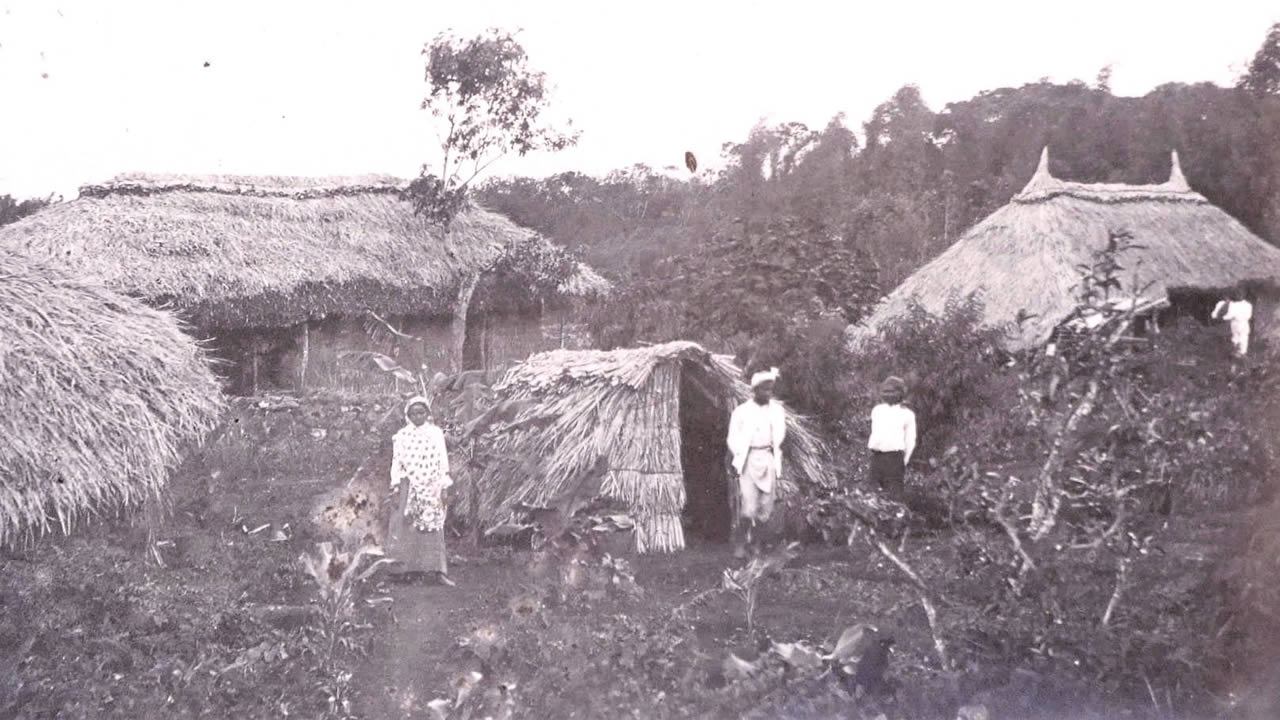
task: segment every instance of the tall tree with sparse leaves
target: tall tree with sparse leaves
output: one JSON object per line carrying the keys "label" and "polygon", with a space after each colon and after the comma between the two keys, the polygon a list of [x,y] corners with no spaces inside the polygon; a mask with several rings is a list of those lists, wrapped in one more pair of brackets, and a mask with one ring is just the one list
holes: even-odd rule
{"label": "tall tree with sparse leaves", "polygon": [[545,74],[531,69],[526,51],[511,33],[493,29],[467,40],[443,32],[423,49],[427,58],[425,78],[430,90],[422,105],[436,119],[441,156],[438,166],[427,165],[409,189],[419,212],[447,225],[464,205],[469,185],[491,165],[512,152],[519,156],[541,150],[558,151],[576,144],[578,134],[561,131],[545,121],[544,114],[550,103],[550,89]]}
{"label": "tall tree with sparse leaves", "polygon": [[[421,106],[435,118],[442,155],[438,167],[424,166],[419,177],[409,186],[408,193],[418,213],[447,226],[467,204],[469,185],[491,165],[512,152],[519,156],[541,150],[559,151],[576,143],[577,134],[557,130],[542,117],[550,103],[550,90],[545,74],[531,69],[526,51],[510,32],[492,29],[467,40],[443,32],[424,48],[426,59],[425,79],[430,89]],[[479,270],[461,280],[454,309],[451,365],[461,371],[468,314],[475,294],[487,270]]]}

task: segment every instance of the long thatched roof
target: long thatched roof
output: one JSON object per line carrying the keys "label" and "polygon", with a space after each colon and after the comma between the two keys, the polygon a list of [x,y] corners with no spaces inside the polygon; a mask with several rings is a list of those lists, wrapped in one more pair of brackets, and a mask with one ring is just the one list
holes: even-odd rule
{"label": "long thatched roof", "polygon": [[76,277],[46,261],[0,251],[0,426],[0,545],[41,534],[54,522],[68,531],[78,518],[132,505],[161,491],[185,444],[201,439],[214,423],[223,406],[219,386],[201,350],[170,315]]}
{"label": "long thatched roof", "polygon": [[1014,330],[1008,346],[1013,350],[1040,345],[1075,308],[1081,265],[1089,264],[1113,231],[1128,231],[1141,248],[1121,260],[1127,267],[1125,292],[1132,290],[1131,272],[1137,270],[1136,286],[1147,286],[1144,299],[1163,299],[1171,288],[1223,288],[1247,280],[1280,280],[1280,252],[1188,186],[1174,151],[1168,181],[1151,185],[1093,184],[1063,181],[1050,175],[1047,147],[1031,180],[1010,202],[970,229],[946,251],[914,273],[880,303],[866,320],[850,332],[855,347],[875,337],[892,320],[903,315],[913,301],[930,313],[941,315],[950,299],[977,294],[985,304],[986,322],[992,326],[1012,326],[1020,313],[1030,317]]}
{"label": "long thatched roof", "polygon": [[[536,236],[498,215],[473,206],[458,216],[447,231],[415,214],[411,202],[402,198],[406,183],[386,176],[330,178],[122,175],[107,183],[82,187],[79,199],[57,205],[0,230],[0,246],[50,254],[116,289],[156,305],[170,305],[201,327],[278,327],[332,315],[369,311],[387,314],[446,313],[464,274],[486,266],[506,243]],[[586,269],[567,283],[564,292],[581,295],[604,291],[608,282]]]}
{"label": "long thatched roof", "polygon": [[[726,419],[734,407],[751,395],[732,359],[714,354],[691,342],[676,342],[648,347],[607,351],[554,351],[537,354],[510,370],[496,390],[506,402],[525,403],[508,424],[491,431],[486,438],[492,459],[479,481],[482,522],[501,521],[515,504],[566,507],[602,496],[623,503],[637,515],[637,545],[640,550],[672,551],[684,547],[680,516],[686,501],[686,480],[682,468],[681,402],[705,403]],[[781,499],[796,491],[797,482],[829,484],[825,445],[807,420],[791,414],[785,448],[784,475],[779,492]]]}

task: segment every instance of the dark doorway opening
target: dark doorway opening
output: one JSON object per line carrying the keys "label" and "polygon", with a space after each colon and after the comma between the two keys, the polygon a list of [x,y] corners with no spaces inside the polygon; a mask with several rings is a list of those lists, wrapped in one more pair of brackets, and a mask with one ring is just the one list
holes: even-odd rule
{"label": "dark doorway opening", "polygon": [[729,542],[732,521],[727,462],[727,439],[729,416],[732,409],[713,393],[701,379],[697,370],[687,367],[681,373],[679,397],[682,465],[686,490],[686,501],[683,518],[686,535],[714,542]]}

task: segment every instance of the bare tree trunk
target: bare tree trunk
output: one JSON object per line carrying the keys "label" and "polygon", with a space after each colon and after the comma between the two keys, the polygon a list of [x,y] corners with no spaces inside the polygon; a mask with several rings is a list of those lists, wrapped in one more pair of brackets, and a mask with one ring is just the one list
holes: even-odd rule
{"label": "bare tree trunk", "polygon": [[299,370],[298,389],[299,394],[305,393],[307,371],[309,360],[309,322],[305,320],[301,323],[302,349],[301,361]]}
{"label": "bare tree trunk", "polygon": [[464,369],[464,355],[468,316],[471,302],[480,279],[480,274],[476,273],[469,276],[461,286],[454,312],[452,324],[453,346],[450,361],[451,368],[454,373],[461,373]]}
{"label": "bare tree trunk", "polygon": [[1056,521],[1057,510],[1061,499],[1054,479],[1063,462],[1064,448],[1074,432],[1081,419],[1091,413],[1099,391],[1100,386],[1098,380],[1091,380],[1084,396],[1073,410],[1063,428],[1055,438],[1049,455],[1038,476],[1030,526],[1030,534],[1033,541],[1041,539],[1053,529]]}

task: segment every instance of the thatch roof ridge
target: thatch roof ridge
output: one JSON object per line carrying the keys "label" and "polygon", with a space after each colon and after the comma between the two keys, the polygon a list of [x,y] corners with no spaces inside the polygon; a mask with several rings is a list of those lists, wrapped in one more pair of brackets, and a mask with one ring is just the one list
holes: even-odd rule
{"label": "thatch roof ridge", "polygon": [[1105,247],[1110,231],[1129,231],[1139,246],[1126,260],[1125,292],[1131,292],[1132,273],[1140,260],[1140,283],[1151,283],[1142,300],[1160,299],[1174,287],[1226,288],[1244,280],[1280,280],[1280,249],[1265,242],[1234,218],[1193,191],[1177,190],[1180,167],[1172,163],[1170,182],[1155,186],[1112,186],[1062,182],[1047,174],[1047,152],[1036,175],[1023,193],[972,227],[945,251],[911,275],[879,303],[863,321],[850,329],[850,343],[856,347],[876,335],[893,319],[902,315],[914,300],[931,314],[942,315],[950,299],[976,294],[984,301],[987,325],[1008,327],[1022,311],[1030,315],[1007,343],[1012,350],[1040,345],[1075,307],[1080,265],[1090,263],[1095,252]]}
{"label": "thatch roof ridge", "polygon": [[1182,172],[1176,150],[1172,150],[1170,178],[1165,183],[1151,184],[1091,183],[1061,180],[1053,176],[1049,169],[1049,149],[1047,145],[1042,151],[1038,165],[1027,185],[1010,200],[1015,203],[1038,203],[1062,196],[1107,203],[1136,202],[1179,202],[1205,204],[1209,202],[1204,196],[1192,190]]}
{"label": "thatch roof ridge", "polygon": [[[334,315],[374,312],[383,315],[449,315],[463,277],[491,262],[505,244],[541,236],[473,203],[457,216],[447,230],[414,212],[412,204],[401,196],[402,182],[387,176],[339,178],[149,175],[122,175],[100,186],[85,186],[79,199],[61,203],[0,229],[0,246],[52,256],[124,293],[179,310],[186,319],[203,328],[280,327]],[[565,295],[587,296],[607,291],[607,280],[581,269],[565,286]]]}
{"label": "thatch roof ridge", "polygon": [[127,173],[119,175],[104,183],[82,185],[79,190],[81,197],[104,197],[111,194],[130,195],[151,195],[172,192],[198,192],[265,197],[279,197],[303,199],[376,193],[399,194],[408,188],[408,181],[386,175],[335,176],[323,177],[163,174],[151,173]]}
{"label": "thatch roof ridge", "polygon": [[0,249],[0,387],[4,408],[0,421],[0,545],[46,532],[52,520],[69,531],[78,519],[129,507],[162,490],[185,445],[200,440],[215,422],[223,403],[219,386],[199,346],[183,332],[174,317],[75,276],[57,264]]}
{"label": "thatch roof ridge", "polygon": [[509,369],[496,388],[499,392],[508,392],[518,387],[538,391],[545,390],[561,383],[598,383],[615,385],[620,384],[637,389],[648,381],[650,372],[660,362],[691,357],[714,357],[696,343],[688,341],[673,341],[654,345],[608,350],[580,350],[558,349],[537,353]]}

